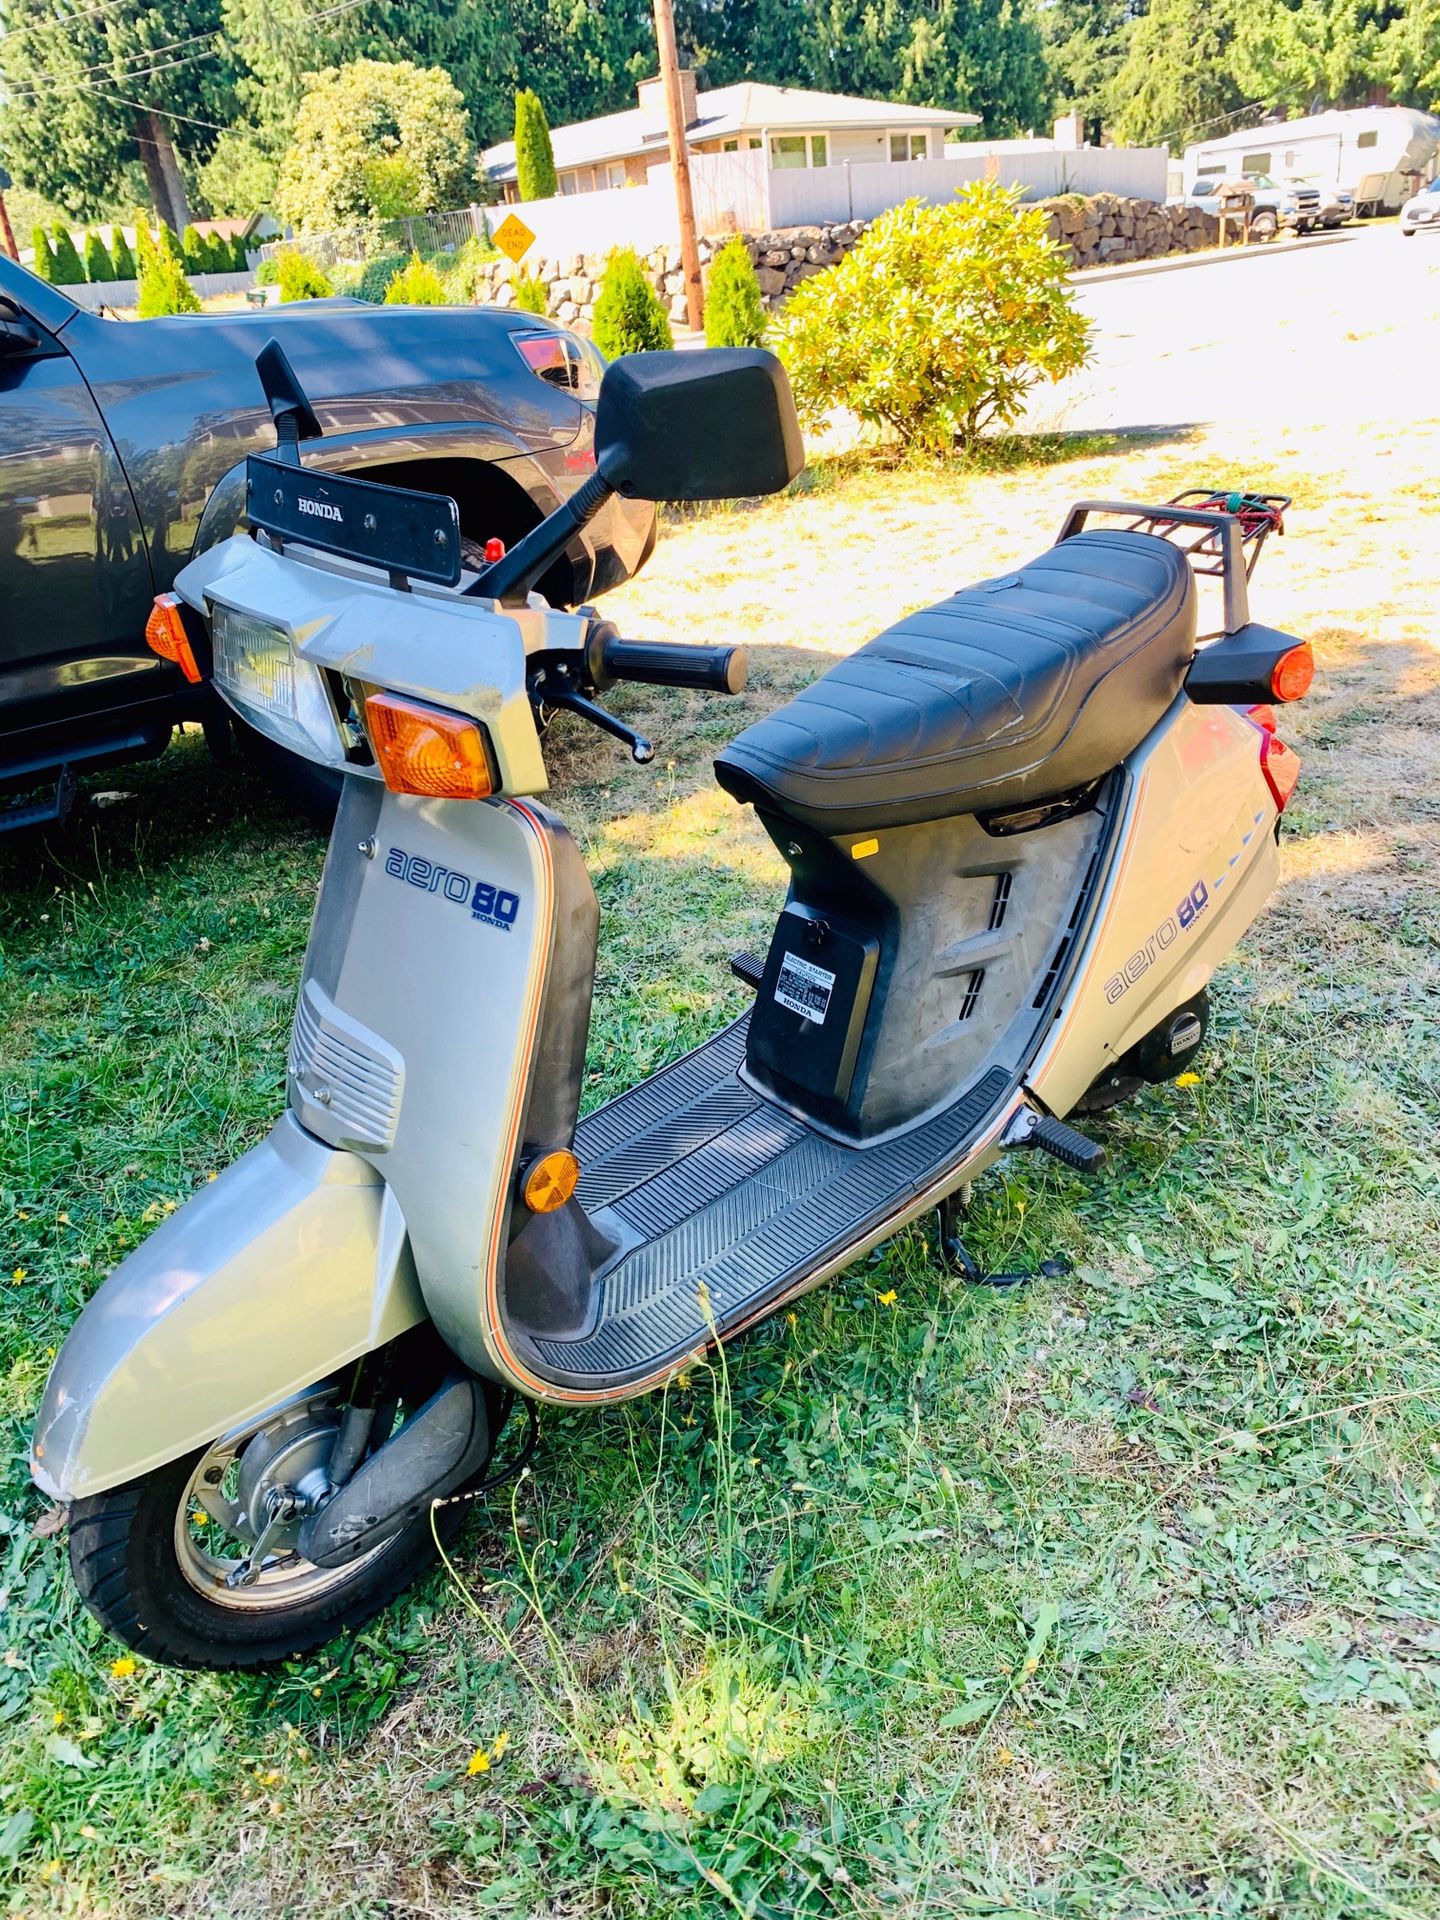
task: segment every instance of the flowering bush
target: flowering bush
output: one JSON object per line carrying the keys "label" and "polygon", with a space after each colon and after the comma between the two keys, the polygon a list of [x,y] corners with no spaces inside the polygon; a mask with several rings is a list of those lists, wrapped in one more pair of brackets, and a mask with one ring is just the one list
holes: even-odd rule
{"label": "flowering bush", "polygon": [[414,252],[406,264],[392,277],[385,291],[384,304],[428,305],[438,306],[447,304],[445,288],[435,269]]}
{"label": "flowering bush", "polygon": [[1057,380],[1086,364],[1089,325],[1073,304],[1064,253],[1047,238],[1045,211],[1018,206],[1018,191],[983,180],[962,188],[954,202],[933,208],[912,200],[880,217],[844,260],[801,284],[782,313],[778,344],[803,422],[819,426],[833,407],[847,407],[865,423],[889,429],[901,442],[940,452],[957,444],[969,450],[988,425],[1013,426],[1031,387],[1044,380]]}

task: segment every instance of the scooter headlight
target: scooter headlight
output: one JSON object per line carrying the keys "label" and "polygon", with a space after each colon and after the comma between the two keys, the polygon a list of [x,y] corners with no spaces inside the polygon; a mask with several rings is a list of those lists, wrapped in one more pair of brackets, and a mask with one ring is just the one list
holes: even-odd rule
{"label": "scooter headlight", "polygon": [[343,746],[334,713],[320,670],[296,655],[290,633],[283,627],[259,619],[247,613],[211,603],[215,685],[248,723],[268,738],[306,758],[334,762],[343,758]]}

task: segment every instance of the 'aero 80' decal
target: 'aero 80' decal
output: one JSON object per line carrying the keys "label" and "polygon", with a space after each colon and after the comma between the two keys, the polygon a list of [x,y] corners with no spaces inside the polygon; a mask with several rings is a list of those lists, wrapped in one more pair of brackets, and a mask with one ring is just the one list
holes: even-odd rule
{"label": "'aero 80' decal", "polygon": [[468,905],[473,919],[502,931],[510,931],[518,916],[520,901],[518,894],[406,852],[398,847],[392,847],[387,854],[384,869],[387,874],[428,893],[437,894],[457,905]]}
{"label": "'aero 80' decal", "polygon": [[1142,947],[1129,957],[1123,968],[1106,981],[1105,992],[1107,1002],[1114,1003],[1147,972],[1158,956],[1171,946],[1179,936],[1190,928],[1209,903],[1209,892],[1202,880],[1196,883],[1189,893],[1155,930]]}

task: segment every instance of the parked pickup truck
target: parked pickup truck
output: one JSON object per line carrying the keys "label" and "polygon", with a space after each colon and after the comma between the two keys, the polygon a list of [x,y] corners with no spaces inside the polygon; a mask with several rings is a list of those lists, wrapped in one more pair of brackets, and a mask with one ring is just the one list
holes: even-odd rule
{"label": "parked pickup truck", "polygon": [[[152,602],[193,553],[232,534],[242,518],[245,457],[274,446],[274,431],[254,363],[268,336],[279,339],[325,431],[302,452],[306,464],[452,495],[470,557],[479,563],[487,539],[513,544],[593,472],[593,403],[605,362],[593,346],[549,322],[512,309],[377,307],[350,301],[304,302],[266,310],[121,322],[93,314],[0,254],[0,827],[61,818],[83,771],[162,752],[179,720],[224,725],[210,698],[147,648],[142,635]],[[574,605],[620,582],[644,563],[655,541],[654,507],[614,498],[540,586],[551,598]]]}
{"label": "parked pickup truck", "polygon": [[[1301,183],[1278,183],[1267,174],[1243,175],[1243,180],[1254,196],[1250,233],[1257,238],[1273,237],[1281,227],[1302,234],[1315,230],[1322,223],[1321,195],[1314,186]],[[1241,176],[1218,175],[1198,177],[1185,197],[1184,203],[1214,213],[1218,212],[1221,188]]]}

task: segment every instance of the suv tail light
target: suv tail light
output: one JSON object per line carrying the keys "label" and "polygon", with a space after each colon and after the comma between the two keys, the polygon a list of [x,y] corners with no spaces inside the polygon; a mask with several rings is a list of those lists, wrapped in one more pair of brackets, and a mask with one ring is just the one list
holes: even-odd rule
{"label": "suv tail light", "polygon": [[1281,740],[1274,730],[1257,720],[1261,735],[1260,752],[1261,768],[1279,813],[1283,813],[1298,784],[1301,768],[1300,757]]}
{"label": "suv tail light", "polygon": [[511,339],[522,360],[538,378],[585,401],[597,400],[604,363],[597,351],[571,334],[537,330],[512,332]]}

